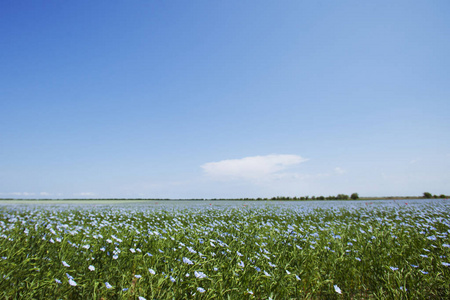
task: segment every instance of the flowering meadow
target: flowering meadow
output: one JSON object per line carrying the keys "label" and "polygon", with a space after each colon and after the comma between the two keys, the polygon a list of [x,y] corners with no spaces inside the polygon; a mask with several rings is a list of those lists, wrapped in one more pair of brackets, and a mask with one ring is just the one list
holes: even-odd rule
{"label": "flowering meadow", "polygon": [[147,207],[143,206],[76,206],[0,205],[0,299],[264,299],[414,299],[421,298],[450,299],[450,202],[442,200],[433,202],[410,204],[381,205],[364,203],[346,206],[266,205],[245,205],[239,202],[224,206],[208,205]]}

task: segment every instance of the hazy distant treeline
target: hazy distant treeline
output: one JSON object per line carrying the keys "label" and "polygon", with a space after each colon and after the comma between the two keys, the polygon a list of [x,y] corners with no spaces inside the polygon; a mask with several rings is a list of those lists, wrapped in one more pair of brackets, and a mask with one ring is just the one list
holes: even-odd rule
{"label": "hazy distant treeline", "polygon": [[112,201],[225,201],[223,200],[230,201],[303,201],[348,200],[379,200],[386,199],[390,200],[405,199],[416,199],[449,198],[450,196],[442,194],[438,195],[433,195],[426,191],[422,196],[396,196],[374,197],[360,197],[358,193],[354,193],[350,195],[344,194],[339,194],[335,196],[298,196],[300,197],[279,196],[268,198],[199,198],[181,199],[159,198],[101,198],[79,199],[75,198],[71,199],[28,199],[6,198],[0,198],[0,200],[28,200],[51,201],[57,200],[72,201],[105,201],[103,200]]}

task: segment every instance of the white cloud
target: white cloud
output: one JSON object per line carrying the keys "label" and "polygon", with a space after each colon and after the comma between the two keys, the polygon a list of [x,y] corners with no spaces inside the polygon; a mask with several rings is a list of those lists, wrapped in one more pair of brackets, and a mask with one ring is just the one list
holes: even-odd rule
{"label": "white cloud", "polygon": [[22,192],[14,192],[10,193],[10,195],[17,196],[34,196],[35,194],[36,193]]}
{"label": "white cloud", "polygon": [[296,155],[291,155],[271,154],[273,155],[247,157],[239,159],[224,160],[216,162],[210,162],[202,165],[201,167],[206,175],[211,178],[221,180],[256,180],[269,179],[275,176],[282,176],[280,172],[292,166],[297,165],[308,160]]}
{"label": "white cloud", "polygon": [[50,193],[46,192],[40,192],[40,196],[47,196],[52,195]]}
{"label": "white cloud", "polygon": [[78,194],[75,195],[86,197],[90,196],[94,196],[96,194],[89,192],[82,192]]}

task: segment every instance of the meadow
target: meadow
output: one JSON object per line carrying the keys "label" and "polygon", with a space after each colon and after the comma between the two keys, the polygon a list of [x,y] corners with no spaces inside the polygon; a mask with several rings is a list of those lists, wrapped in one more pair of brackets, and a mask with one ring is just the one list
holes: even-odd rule
{"label": "meadow", "polygon": [[396,202],[375,204],[361,202],[349,205],[330,204],[326,205],[272,205],[235,202],[227,205],[213,205],[203,202],[192,205],[101,205],[36,205],[16,203],[0,207],[0,299],[273,299],[450,299],[450,203],[444,199],[412,203]]}

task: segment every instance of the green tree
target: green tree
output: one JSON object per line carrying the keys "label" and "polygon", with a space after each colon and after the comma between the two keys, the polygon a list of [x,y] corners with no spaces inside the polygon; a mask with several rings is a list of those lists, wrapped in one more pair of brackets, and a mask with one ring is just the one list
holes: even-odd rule
{"label": "green tree", "polygon": [[423,194],[423,198],[429,199],[432,198],[432,194],[428,192],[424,192]]}
{"label": "green tree", "polygon": [[338,200],[348,200],[349,198],[349,196],[345,194],[338,194],[337,197]]}
{"label": "green tree", "polygon": [[359,197],[358,193],[355,193],[351,194],[350,198],[353,200],[355,200],[359,199]]}

